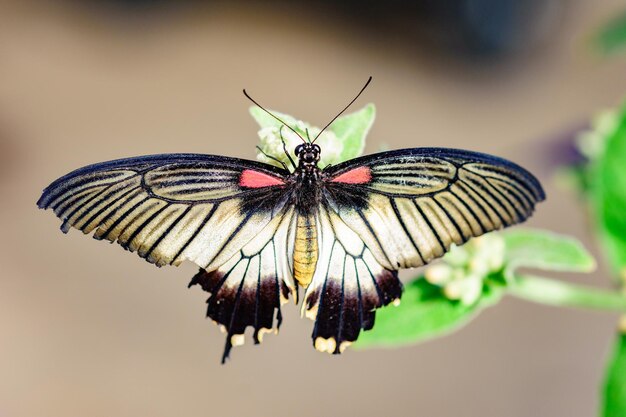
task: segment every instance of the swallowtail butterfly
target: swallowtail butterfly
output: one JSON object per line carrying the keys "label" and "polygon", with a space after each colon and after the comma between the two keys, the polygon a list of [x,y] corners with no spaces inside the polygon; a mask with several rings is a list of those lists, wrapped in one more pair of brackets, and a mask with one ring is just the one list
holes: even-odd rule
{"label": "swallowtail butterfly", "polygon": [[292,168],[222,156],[195,154],[169,154],[135,157],[90,165],[67,174],[47,186],[37,204],[40,208],[53,210],[62,221],[61,230],[67,233],[71,226],[99,240],[117,241],[121,246],[158,266],[193,262],[201,268],[189,283],[209,292],[207,315],[227,332],[223,363],[233,346],[243,344],[246,327],[253,327],[253,342],[260,343],[265,333],[278,330],[282,320],[281,305],[290,299],[299,302],[298,286],[303,288],[301,313],[314,321],[312,337],[315,349],[337,354],[358,338],[360,331],[373,328],[376,308],[400,301],[402,289],[397,270],[422,266],[446,253],[452,244],[460,245],[473,237],[526,220],[544,196],[540,183],[531,173],[511,162],[491,155],[455,149],[433,148],[402,149],[368,155],[323,168],[317,166],[322,150],[313,139],[304,141],[294,149],[297,164],[284,147]]}

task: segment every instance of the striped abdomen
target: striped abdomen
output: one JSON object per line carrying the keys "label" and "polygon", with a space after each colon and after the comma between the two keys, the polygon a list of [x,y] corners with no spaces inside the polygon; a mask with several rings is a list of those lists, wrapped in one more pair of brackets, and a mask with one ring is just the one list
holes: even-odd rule
{"label": "striped abdomen", "polygon": [[316,266],[318,258],[318,253],[317,232],[315,220],[314,216],[299,215],[297,221],[297,226],[294,251],[294,277],[302,287],[306,287],[311,282]]}

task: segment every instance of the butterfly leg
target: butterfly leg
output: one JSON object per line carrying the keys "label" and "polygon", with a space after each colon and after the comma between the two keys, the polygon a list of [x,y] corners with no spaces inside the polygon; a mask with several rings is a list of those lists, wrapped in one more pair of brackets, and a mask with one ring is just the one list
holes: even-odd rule
{"label": "butterfly leg", "polygon": [[260,151],[263,155],[270,159],[275,161],[281,164],[284,169],[288,171],[287,165],[284,162],[273,156],[268,154],[262,150],[263,149],[258,146],[256,146],[256,149]]}

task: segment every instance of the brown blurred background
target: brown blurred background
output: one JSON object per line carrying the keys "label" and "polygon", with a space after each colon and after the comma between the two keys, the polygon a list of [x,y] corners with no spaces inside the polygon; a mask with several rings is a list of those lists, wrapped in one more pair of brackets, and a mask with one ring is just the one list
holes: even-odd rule
{"label": "brown blurred background", "polygon": [[[244,87],[267,106],[322,126],[354,95],[370,74],[375,79],[355,108],[374,101],[379,113],[369,137],[368,149],[432,146],[458,147],[498,154],[524,165],[540,177],[549,197],[528,224],[578,236],[591,248],[594,242],[578,199],[554,186],[553,165],[567,153],[558,146],[600,109],[620,103],[626,92],[626,59],[595,55],[588,42],[594,31],[623,8],[623,1],[501,1],[345,2],[247,2],[119,1],[4,1],[0,3],[0,197],[2,237],[0,251],[0,416],[336,416],[340,415],[458,417],[594,416],[598,405],[598,388],[616,322],[616,315],[545,307],[508,298],[453,335],[399,350],[352,351],[333,357],[315,352],[310,343],[311,321],[300,319],[297,309],[288,304],[280,336],[268,336],[262,346],[237,348],[226,366],[218,364],[225,337],[204,317],[206,293],[185,286],[195,271],[194,265],[157,269],[115,246],[94,241],[73,230],[67,237],[58,231],[59,219],[36,209],[35,202],[48,182],[77,167],[118,157],[171,152],[216,153],[253,159],[257,127],[248,114],[249,103],[240,92]],[[592,285],[609,286],[605,268],[594,275],[562,277]]]}

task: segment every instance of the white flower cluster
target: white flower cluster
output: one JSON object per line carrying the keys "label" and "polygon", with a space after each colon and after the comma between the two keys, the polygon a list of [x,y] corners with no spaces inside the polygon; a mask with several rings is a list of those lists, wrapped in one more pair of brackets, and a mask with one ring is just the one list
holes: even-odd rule
{"label": "white flower cluster", "polygon": [[498,233],[491,233],[472,240],[462,247],[454,246],[441,262],[428,267],[425,272],[425,277],[428,282],[443,288],[444,295],[451,300],[459,300],[462,304],[470,306],[474,304],[479,300],[483,290],[483,280],[490,274],[502,269],[504,263],[505,245],[504,240]]}
{"label": "white flower cluster", "polygon": [[576,144],[580,152],[590,160],[594,160],[603,154],[606,144],[606,138],[612,135],[619,126],[619,113],[615,110],[606,110],[596,115],[592,121],[592,128],[579,134],[576,140]]}

